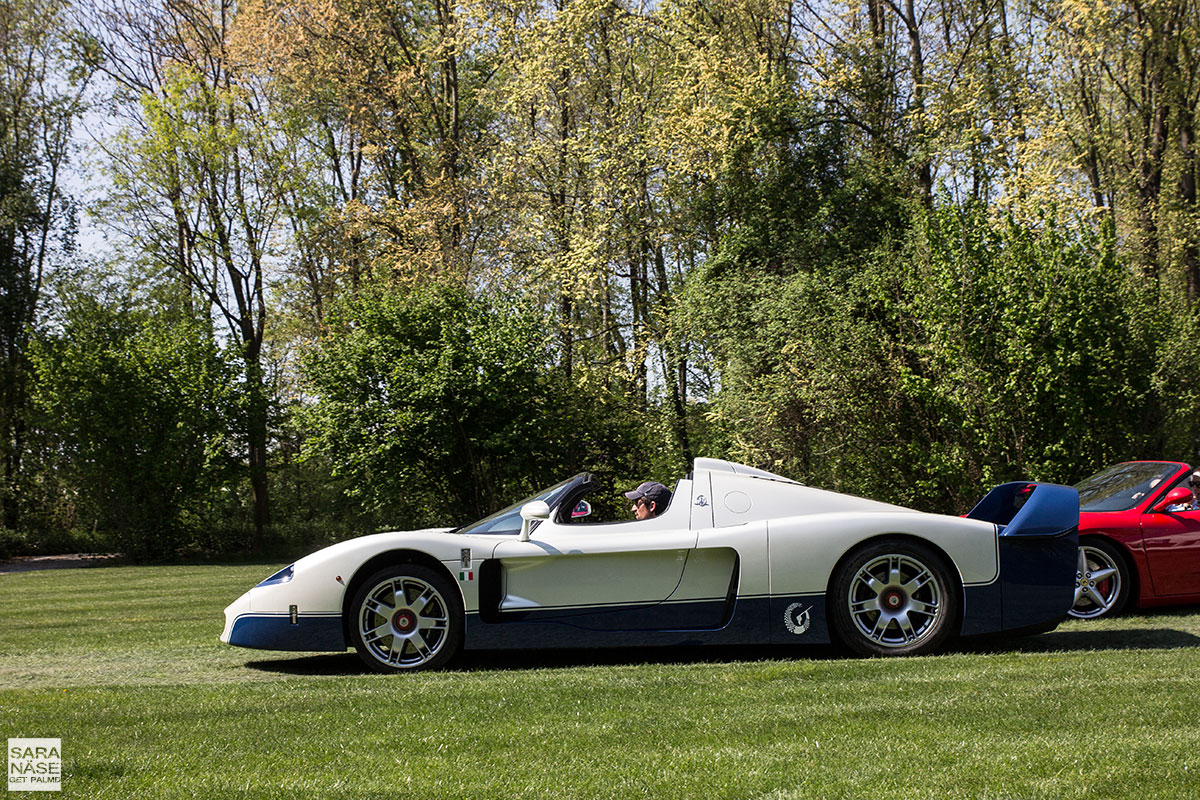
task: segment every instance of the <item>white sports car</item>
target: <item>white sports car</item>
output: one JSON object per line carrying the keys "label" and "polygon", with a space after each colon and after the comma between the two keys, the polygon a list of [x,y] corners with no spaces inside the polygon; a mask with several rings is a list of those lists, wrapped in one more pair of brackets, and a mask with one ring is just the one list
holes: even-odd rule
{"label": "white sports car", "polygon": [[592,476],[584,472],[483,520],[461,528],[385,533],[348,540],[311,554],[261,582],[228,606],[221,641],[237,646],[288,651],[343,651],[351,645],[369,668],[382,672],[442,667],[459,649],[708,644],[823,643],[836,639],[863,656],[933,652],[951,636],[1052,629],[1072,607],[1076,580],[1078,496],[1073,487],[1021,482],[998,486],[965,517],[936,515],[808,487],[778,475],[721,460],[700,458],[659,516],[639,521],[591,522],[587,494],[598,487]]}

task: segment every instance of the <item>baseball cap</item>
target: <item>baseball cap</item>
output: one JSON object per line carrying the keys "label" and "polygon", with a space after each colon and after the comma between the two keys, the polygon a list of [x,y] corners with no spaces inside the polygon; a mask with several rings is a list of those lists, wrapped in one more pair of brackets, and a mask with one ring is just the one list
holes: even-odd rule
{"label": "baseball cap", "polygon": [[636,489],[623,493],[628,499],[633,500],[644,498],[656,504],[657,508],[661,510],[670,502],[671,491],[662,484],[654,481],[642,482]]}

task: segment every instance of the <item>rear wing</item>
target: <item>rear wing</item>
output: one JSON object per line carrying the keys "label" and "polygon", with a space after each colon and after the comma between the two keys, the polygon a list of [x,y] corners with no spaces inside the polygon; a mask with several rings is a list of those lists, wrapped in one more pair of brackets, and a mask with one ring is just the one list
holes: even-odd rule
{"label": "rear wing", "polygon": [[997,524],[1000,536],[1052,536],[1069,532],[1077,528],[1079,520],[1079,499],[1077,490],[1072,487],[1054,484],[1020,481],[1000,485],[987,494],[966,516]]}

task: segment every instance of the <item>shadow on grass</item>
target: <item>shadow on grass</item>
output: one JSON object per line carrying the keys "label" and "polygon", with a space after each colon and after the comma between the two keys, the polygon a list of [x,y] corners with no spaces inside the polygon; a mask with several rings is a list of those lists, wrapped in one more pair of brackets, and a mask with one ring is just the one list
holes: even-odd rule
{"label": "shadow on grass", "polygon": [[[844,649],[834,645],[754,645],[750,646],[703,646],[477,651],[462,653],[447,667],[447,671],[497,671],[622,665],[731,663],[801,659],[820,660],[848,656]],[[1139,650],[1162,650],[1200,647],[1200,636],[1171,627],[1172,618],[1188,618],[1191,626],[1198,611],[1195,607],[1151,612],[1136,612],[1117,618],[1131,627],[1100,627],[1107,623],[1096,623],[1096,627],[1082,630],[1058,630],[1037,635],[1015,636],[1001,634],[956,640],[949,648],[950,653],[1022,653]],[[371,674],[352,651],[339,654],[310,655],[281,659],[261,659],[246,662],[248,668],[272,673],[307,676]]]}
{"label": "shadow on grass", "polygon": [[1200,638],[1188,632],[1161,628],[1126,628],[1117,630],[1075,631],[1056,631],[1039,635],[1012,638],[986,637],[960,640],[951,647],[951,652],[970,653],[1039,652],[1063,652],[1125,650],[1159,650],[1200,647]]}
{"label": "shadow on grass", "polygon": [[1128,612],[1116,618],[1095,622],[1079,622],[1075,629],[1054,631],[1034,636],[1005,637],[1001,634],[961,640],[952,645],[952,652],[1072,652],[1083,651],[1172,649],[1200,647],[1200,637],[1188,631],[1173,627],[1173,620],[1186,620],[1185,627],[1194,628],[1197,609],[1196,605],[1174,609]]}
{"label": "shadow on grass", "polygon": [[[733,663],[797,659],[827,659],[837,655],[832,645],[788,646],[756,646],[636,647],[632,648],[505,650],[471,651],[460,654],[446,667],[446,671],[499,671],[621,665]],[[246,662],[246,668],[279,674],[309,676],[371,674],[353,651],[341,654],[330,654],[281,659],[263,659]]]}

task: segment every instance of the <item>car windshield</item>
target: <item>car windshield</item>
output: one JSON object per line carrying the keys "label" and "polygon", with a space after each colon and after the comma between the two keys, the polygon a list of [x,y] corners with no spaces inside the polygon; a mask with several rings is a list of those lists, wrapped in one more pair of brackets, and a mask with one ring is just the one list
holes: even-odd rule
{"label": "car windshield", "polygon": [[1162,483],[1179,469],[1179,464],[1159,462],[1127,462],[1107,468],[1076,485],[1080,499],[1080,510],[1087,512],[1122,511],[1135,507],[1150,493],[1160,488]]}
{"label": "car windshield", "polygon": [[545,502],[553,509],[570,485],[582,476],[575,476],[543,490],[481,520],[459,528],[456,532],[464,534],[507,534],[520,532],[522,521],[520,514],[521,507],[530,502],[540,500]]}

